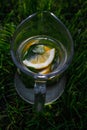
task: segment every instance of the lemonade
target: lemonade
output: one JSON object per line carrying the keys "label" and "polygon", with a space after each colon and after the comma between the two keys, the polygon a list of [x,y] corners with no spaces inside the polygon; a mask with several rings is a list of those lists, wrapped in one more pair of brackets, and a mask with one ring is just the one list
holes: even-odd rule
{"label": "lemonade", "polygon": [[34,36],[36,37],[32,37],[24,41],[21,45],[20,47],[19,45],[18,52],[19,58],[23,65],[28,68],[28,70],[33,72],[36,73],[46,74],[51,73],[51,72],[56,70],[57,68],[65,63],[67,56],[67,55],[66,51],[64,47],[61,43],[62,42],[56,41],[55,40],[50,38],[51,37],[41,36]]}

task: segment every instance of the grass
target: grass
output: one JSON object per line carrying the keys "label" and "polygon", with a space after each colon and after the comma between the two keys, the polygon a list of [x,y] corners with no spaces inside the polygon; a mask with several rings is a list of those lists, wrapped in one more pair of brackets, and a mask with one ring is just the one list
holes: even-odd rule
{"label": "grass", "polygon": [[[40,130],[75,130],[86,130],[87,128],[87,48],[87,19],[86,21],[87,15],[87,1],[81,0],[76,0],[78,1],[72,0],[73,1],[65,0],[67,1],[61,0],[62,1],[50,0],[40,0],[42,1],[36,0],[19,0],[15,2],[15,0],[10,0],[10,2],[9,2],[5,0],[0,2],[0,9],[1,7],[0,14],[0,57],[0,111],[0,130],[33,130],[31,129]],[[12,38],[14,32],[18,24],[25,18],[29,15],[35,12],[42,10],[48,10],[52,12],[62,20],[62,21],[67,27],[71,33],[74,43],[74,51],[75,49],[73,60],[67,71],[67,82],[65,90],[61,97],[56,101],[52,104],[45,107],[44,113],[40,113],[38,114],[32,111],[32,105],[27,103],[20,98],[16,92],[13,82],[14,82],[14,74],[16,69],[15,65],[14,65],[10,55],[10,42]]]}

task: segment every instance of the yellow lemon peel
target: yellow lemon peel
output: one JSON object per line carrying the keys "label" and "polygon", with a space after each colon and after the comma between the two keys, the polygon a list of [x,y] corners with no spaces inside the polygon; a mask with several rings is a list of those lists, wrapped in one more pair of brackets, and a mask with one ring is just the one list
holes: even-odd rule
{"label": "yellow lemon peel", "polygon": [[45,68],[51,64],[55,56],[55,48],[51,49],[45,52],[44,54],[40,55],[36,55],[35,58],[33,58],[29,60],[25,59],[26,60],[23,60],[24,65],[26,65],[28,67],[33,67],[35,69],[41,69]]}

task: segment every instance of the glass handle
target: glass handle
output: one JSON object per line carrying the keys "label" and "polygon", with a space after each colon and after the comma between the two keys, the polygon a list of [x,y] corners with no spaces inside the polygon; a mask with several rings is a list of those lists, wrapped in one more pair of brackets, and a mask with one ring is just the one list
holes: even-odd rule
{"label": "glass handle", "polygon": [[34,87],[34,107],[37,112],[42,111],[43,111],[44,106],[45,102],[46,94],[46,81],[36,81]]}

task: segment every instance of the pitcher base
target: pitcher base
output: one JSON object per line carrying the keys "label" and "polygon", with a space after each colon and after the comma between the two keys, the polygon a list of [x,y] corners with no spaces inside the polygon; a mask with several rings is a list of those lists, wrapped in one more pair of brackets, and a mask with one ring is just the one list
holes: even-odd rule
{"label": "pitcher base", "polygon": [[[62,94],[64,90],[66,81],[66,79],[64,75],[58,82],[59,83],[57,83],[51,87],[47,87],[46,94],[46,98],[45,105],[49,104],[57,100]],[[15,87],[20,97],[27,102],[31,104],[34,104],[34,92],[33,88],[26,88],[24,84],[22,82],[18,74],[16,72],[14,81],[15,83]]]}

